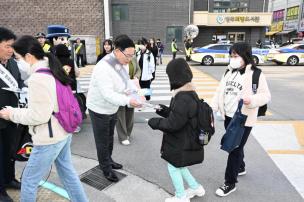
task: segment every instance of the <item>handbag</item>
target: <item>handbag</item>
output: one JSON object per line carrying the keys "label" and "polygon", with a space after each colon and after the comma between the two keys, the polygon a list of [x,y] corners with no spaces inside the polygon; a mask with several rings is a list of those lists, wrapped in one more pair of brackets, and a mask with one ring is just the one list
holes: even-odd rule
{"label": "handbag", "polygon": [[17,161],[28,161],[29,158],[33,147],[33,144],[31,136],[28,131],[28,126],[23,125],[19,124],[17,127],[17,132],[14,144],[12,148],[12,158]]}
{"label": "handbag", "polygon": [[226,131],[222,138],[221,143],[221,149],[228,152],[229,153],[231,152],[240,145],[244,133],[245,127],[245,123],[247,119],[247,115],[245,115],[241,113],[241,109],[243,105],[243,99],[241,99],[238,104],[238,107],[233,117],[228,125],[228,126],[226,129]]}

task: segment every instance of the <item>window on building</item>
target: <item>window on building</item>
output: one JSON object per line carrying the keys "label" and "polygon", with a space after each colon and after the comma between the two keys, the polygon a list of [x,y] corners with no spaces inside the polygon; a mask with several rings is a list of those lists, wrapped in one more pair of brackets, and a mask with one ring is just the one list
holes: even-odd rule
{"label": "window on building", "polygon": [[112,20],[115,21],[121,21],[128,20],[129,18],[129,14],[128,5],[126,4],[112,4]]}
{"label": "window on building", "polygon": [[183,38],[183,27],[181,26],[168,26],[167,29],[166,36],[166,40],[167,42],[171,42],[174,38],[178,41],[176,42],[182,42]]}
{"label": "window on building", "polygon": [[231,3],[230,12],[248,12],[248,4],[249,4],[248,0],[242,0],[238,1],[235,1]]}

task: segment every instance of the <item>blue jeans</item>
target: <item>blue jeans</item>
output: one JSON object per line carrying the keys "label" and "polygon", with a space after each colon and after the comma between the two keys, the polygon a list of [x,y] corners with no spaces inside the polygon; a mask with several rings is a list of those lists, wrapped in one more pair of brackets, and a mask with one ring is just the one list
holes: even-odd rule
{"label": "blue jeans", "polygon": [[29,160],[26,166],[22,176],[21,198],[21,202],[35,202],[37,193],[38,184],[46,174],[50,171],[51,166],[55,161],[56,168],[61,181],[69,196],[72,202],[87,202],[88,200],[82,186],[78,176],[72,164],[70,147],[71,141],[71,134],[66,139],[59,142],[55,144],[47,145],[35,145],[32,150]]}
{"label": "blue jeans", "polygon": [[196,189],[200,186],[195,179],[191,174],[187,167],[177,168],[170,164],[168,164],[168,170],[174,186],[175,190],[175,195],[177,198],[181,198],[185,196],[186,195],[184,187],[183,179],[185,179],[185,180],[191,189]]}

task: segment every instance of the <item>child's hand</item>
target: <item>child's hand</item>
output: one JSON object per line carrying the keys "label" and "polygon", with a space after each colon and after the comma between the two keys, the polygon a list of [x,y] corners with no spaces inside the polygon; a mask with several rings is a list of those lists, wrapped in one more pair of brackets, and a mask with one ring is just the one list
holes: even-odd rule
{"label": "child's hand", "polygon": [[148,125],[154,130],[158,129],[159,121],[160,123],[160,118],[151,118],[150,120],[149,118]]}
{"label": "child's hand", "polygon": [[243,97],[243,101],[245,105],[249,105],[251,102],[251,98],[249,97]]}
{"label": "child's hand", "polygon": [[169,111],[169,107],[166,106],[162,104],[159,104],[159,107],[160,108],[156,109],[156,114],[160,115],[161,116],[166,117],[168,115]]}
{"label": "child's hand", "polygon": [[0,118],[7,120],[10,120],[10,117],[9,119],[11,112],[11,107],[6,107],[0,110]]}

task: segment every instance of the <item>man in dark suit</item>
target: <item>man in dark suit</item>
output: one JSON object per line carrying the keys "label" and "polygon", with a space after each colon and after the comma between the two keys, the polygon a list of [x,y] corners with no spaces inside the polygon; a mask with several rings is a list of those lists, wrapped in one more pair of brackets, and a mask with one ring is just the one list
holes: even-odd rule
{"label": "man in dark suit", "polygon": [[[20,189],[21,185],[20,182],[15,179],[15,161],[12,157],[12,149],[17,132],[16,124],[0,119],[0,202],[11,202],[13,201],[6,192],[6,188]],[[21,79],[20,73],[16,61],[12,58],[13,54],[12,44],[16,38],[13,32],[5,28],[0,27],[0,64],[8,71],[4,71],[12,78],[14,78],[19,88],[23,88],[23,82]],[[17,95],[13,92],[2,89],[4,87],[10,87],[7,81],[3,77],[3,70],[2,73],[2,78],[0,74],[0,108],[7,106],[18,107],[18,99]]]}

